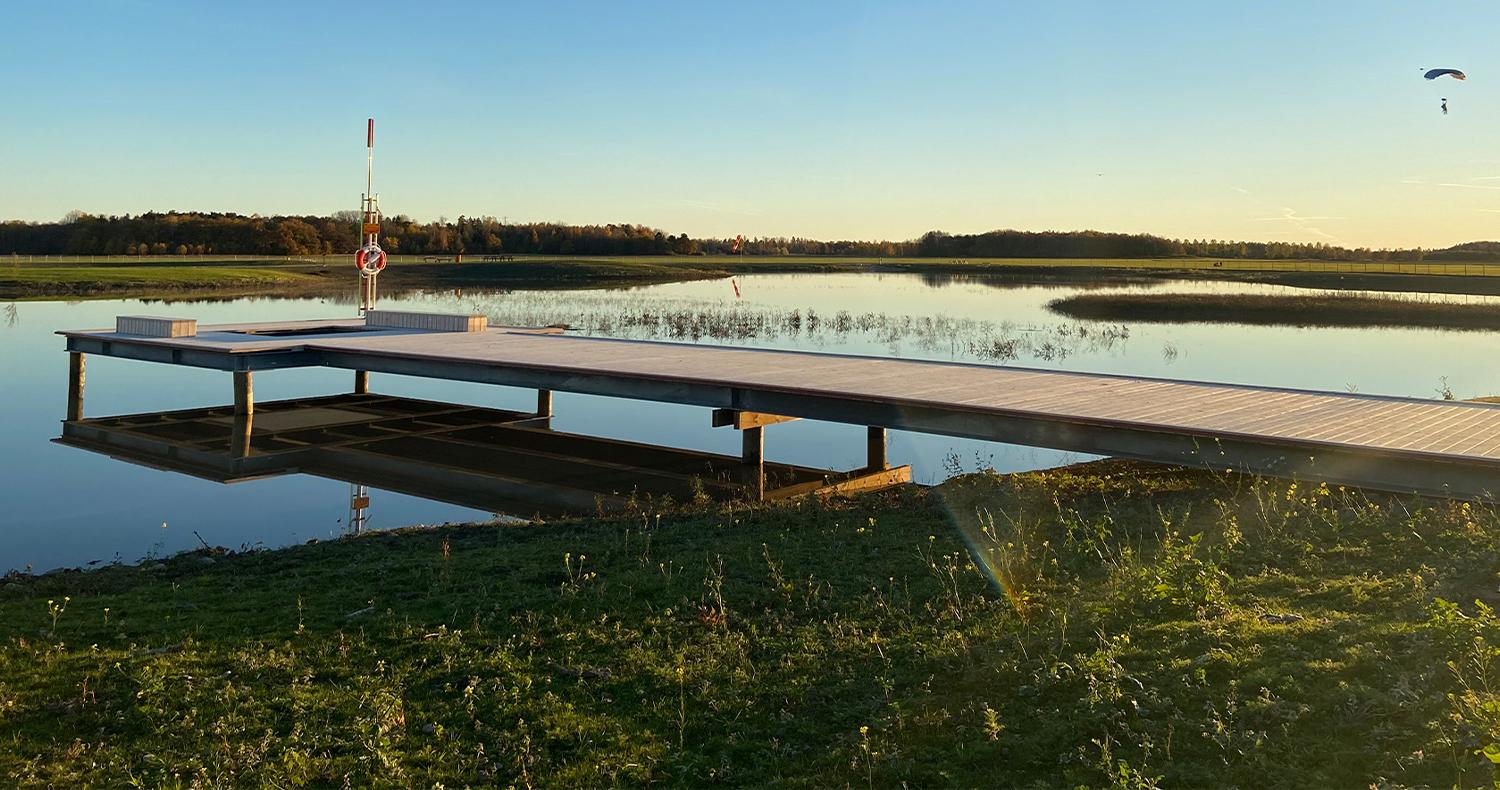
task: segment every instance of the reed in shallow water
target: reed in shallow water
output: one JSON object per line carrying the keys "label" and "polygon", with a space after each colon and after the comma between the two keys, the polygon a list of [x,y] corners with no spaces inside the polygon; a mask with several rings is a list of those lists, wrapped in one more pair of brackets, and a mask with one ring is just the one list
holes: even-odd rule
{"label": "reed in shallow water", "polygon": [[1060,316],[1082,320],[1119,321],[1162,323],[1229,323],[1267,325],[1335,327],[1418,327],[1484,331],[1500,329],[1500,303],[1490,300],[1467,302],[1409,296],[1377,296],[1324,294],[1296,295],[1142,293],[1080,294],[1052,301],[1047,308]]}
{"label": "reed in shallow water", "polygon": [[820,311],[815,308],[779,308],[606,292],[515,292],[479,294],[432,308],[486,313],[492,324],[519,326],[563,325],[580,334],[605,337],[823,349],[877,345],[893,354],[914,351],[929,357],[983,362],[1058,361],[1076,354],[1115,350],[1129,339],[1130,331],[1125,325],[1076,322],[1036,325],[961,317],[878,312]]}

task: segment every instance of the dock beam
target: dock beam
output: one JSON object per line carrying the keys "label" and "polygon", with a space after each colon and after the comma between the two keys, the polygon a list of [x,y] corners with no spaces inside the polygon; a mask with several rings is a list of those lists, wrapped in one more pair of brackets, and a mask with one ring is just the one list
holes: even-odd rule
{"label": "dock beam", "polygon": [[551,390],[543,389],[537,390],[537,403],[535,415],[539,418],[549,418],[553,416],[553,394]]}
{"label": "dock beam", "polygon": [[356,370],[354,373],[354,379],[353,394],[369,394],[369,372],[365,370]]}
{"label": "dock beam", "polygon": [[80,352],[69,352],[69,376],[67,407],[67,421],[78,421],[84,418],[85,355]]}

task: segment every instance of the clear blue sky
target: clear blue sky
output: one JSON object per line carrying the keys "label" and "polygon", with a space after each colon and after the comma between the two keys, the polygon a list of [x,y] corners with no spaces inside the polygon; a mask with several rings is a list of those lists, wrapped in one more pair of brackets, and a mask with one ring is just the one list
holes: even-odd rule
{"label": "clear blue sky", "polygon": [[[182,209],[321,214],[356,207],[364,176],[364,118],[377,117],[376,184],[386,211],[426,219],[463,214],[572,222],[635,222],[695,235],[905,239],[935,228],[968,233],[998,228],[1139,231],[1181,237],[1325,241],[1355,246],[1437,246],[1500,235],[1500,3],[1276,2],[779,3],[197,3],[136,0],[81,4],[22,1],[7,5],[0,59],[0,217],[52,221],[73,208],[100,214]],[[1425,83],[1419,68],[1463,68],[1468,82]]]}

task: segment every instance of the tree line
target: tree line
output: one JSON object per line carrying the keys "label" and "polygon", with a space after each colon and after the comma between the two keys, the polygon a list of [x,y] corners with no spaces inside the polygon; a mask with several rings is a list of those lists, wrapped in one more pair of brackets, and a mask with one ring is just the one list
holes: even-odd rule
{"label": "tree line", "polygon": [[[1148,234],[1000,230],[976,234],[955,234],[933,231],[911,241],[827,241],[794,237],[763,237],[741,241],[740,253],[751,255],[974,258],[1155,258],[1188,257],[1362,261],[1472,261],[1500,259],[1500,243],[1474,242],[1442,250],[1349,248],[1319,243],[1172,239]],[[360,213],[346,210],[329,216],[270,216],[193,212],[149,212],[141,215],[103,216],[72,212],[58,222],[0,221],[0,255],[204,255],[223,254],[285,256],[319,255],[351,252],[359,236]],[[380,243],[391,254],[687,255],[733,253],[737,240],[725,238],[692,238],[637,224],[571,225],[559,223],[509,223],[489,216],[422,222],[400,214],[383,220]]]}
{"label": "tree line", "polygon": [[[205,255],[218,254],[296,256],[351,252],[358,243],[361,215],[353,210],[326,216],[247,216],[233,213],[151,212],[135,216],[99,216],[72,212],[61,221],[40,223],[11,221],[0,223],[0,255]],[[381,245],[392,254],[522,253],[526,254],[631,255],[691,254],[698,249],[685,233],[674,237],[652,228],[629,224],[575,226],[556,223],[505,224],[493,217],[418,222],[403,215],[385,218],[381,227]]]}

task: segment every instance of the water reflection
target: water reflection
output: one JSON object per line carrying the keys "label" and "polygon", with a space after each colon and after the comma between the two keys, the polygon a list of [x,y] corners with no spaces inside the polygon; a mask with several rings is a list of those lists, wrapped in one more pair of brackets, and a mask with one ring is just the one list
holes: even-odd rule
{"label": "water reflection", "polygon": [[[580,333],[688,340],[745,346],[966,361],[1262,385],[1430,397],[1444,377],[1457,398],[1500,393],[1500,370],[1478,362],[1492,356],[1496,334],[1419,329],[1319,328],[1065,321],[1046,309],[1051,300],[1088,290],[1085,285],[995,287],[982,275],[930,285],[915,274],[741,275],[739,299],[727,280],[664,284],[609,291],[415,291],[381,299],[390,308],[431,312],[484,312],[498,323],[571,324]],[[48,443],[59,434],[60,400],[69,362],[55,329],[112,325],[116,314],[189,314],[205,324],[354,316],[352,285],[346,298],[251,297],[176,304],[170,308],[138,299],[10,303],[0,323],[0,399],[8,408],[0,442],[0,570],[52,567],[181,550],[199,545],[193,531],[220,545],[283,545],[339,533],[349,520],[348,483],[296,473],[230,486],[142,467]],[[707,412],[671,405],[559,393],[553,429],[629,442],[660,443],[734,457],[742,448],[734,432],[707,430]],[[105,358],[89,358],[89,414],[124,414],[211,407],[230,394],[224,373]],[[958,465],[1011,471],[1085,460],[1075,454],[892,431],[891,462],[911,465],[917,482],[936,482]],[[863,427],[804,421],[772,428],[766,451],[774,459],[824,469],[854,469],[864,461]],[[535,390],[376,375],[375,390],[405,397],[526,412],[535,407]],[[371,487],[370,528],[488,519],[491,511]],[[262,402],[349,390],[348,372],[299,368],[258,377],[255,385]],[[1305,289],[1242,282],[1168,282],[1177,293],[1307,294]],[[1447,301],[1485,302],[1488,297],[1436,296]],[[1143,286],[1111,283],[1104,290],[1136,291]],[[783,328],[795,313],[800,323],[795,333]],[[650,313],[655,322],[628,317]]]}
{"label": "water reflection", "polygon": [[520,518],[617,512],[689,502],[777,499],[875,490],[910,481],[910,466],[887,467],[882,432],[879,461],[852,473],[765,461],[761,447],[763,426],[782,418],[727,411],[716,423],[746,431],[746,453],[739,457],[553,431],[549,415],[375,394],[348,394],[258,403],[252,416],[224,406],[64,421],[59,443],[145,466],[226,484],[299,473],[351,483],[349,526],[356,529],[368,521],[370,487]]}

